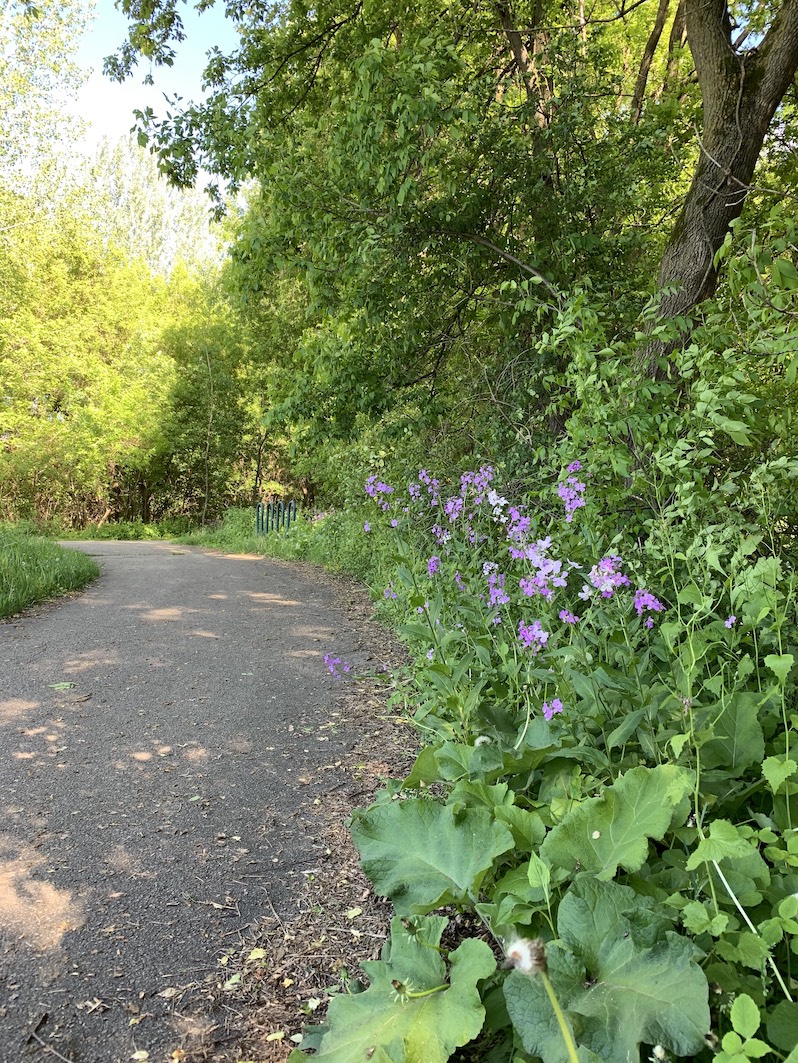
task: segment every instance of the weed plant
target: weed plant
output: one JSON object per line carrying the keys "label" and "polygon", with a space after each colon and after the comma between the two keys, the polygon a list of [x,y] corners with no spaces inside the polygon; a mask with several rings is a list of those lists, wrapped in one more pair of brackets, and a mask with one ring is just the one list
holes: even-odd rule
{"label": "weed plant", "polygon": [[33,534],[25,526],[0,525],[0,617],[12,616],[31,604],[84,586],[99,574],[99,568],[93,559],[81,553],[65,549],[42,537]]}
{"label": "weed plant", "polygon": [[[404,679],[402,698],[427,742],[408,778],[390,783],[374,805],[355,814],[351,828],[367,875],[398,912],[380,959],[365,964],[368,990],[334,997],[314,1057],[296,1049],[290,1060],[416,1059],[440,1063],[469,1042],[480,1063],[659,1060],[681,1057],[739,1063],[759,1057],[798,1063],[798,785],[795,581],[763,531],[729,524],[676,531],[664,512],[642,542],[611,534],[589,470],[576,460],[534,505],[508,500],[490,466],[464,475],[459,484],[445,485],[423,470],[404,492],[371,476],[365,487],[373,506],[363,536],[394,536],[394,572],[382,589],[382,599],[415,652],[415,665]],[[464,912],[482,929],[450,949],[443,945],[452,913]]]}

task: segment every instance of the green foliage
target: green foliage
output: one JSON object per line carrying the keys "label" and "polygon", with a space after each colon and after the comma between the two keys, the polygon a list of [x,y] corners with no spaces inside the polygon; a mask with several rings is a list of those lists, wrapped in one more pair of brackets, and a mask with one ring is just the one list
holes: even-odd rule
{"label": "green foliage", "polygon": [[99,568],[93,559],[84,554],[63,548],[52,542],[32,534],[23,527],[0,524],[0,617],[7,617],[19,612],[30,604],[80,588],[99,575]]}
{"label": "green foliage", "polygon": [[366,1058],[391,1063],[446,1063],[453,1050],[477,1036],[485,1018],[476,985],[495,970],[495,960],[489,947],[482,941],[467,940],[448,954],[439,944],[448,920],[435,915],[408,920],[392,919],[390,938],[383,947],[380,960],[363,964],[371,985],[364,992],[336,996],[331,1002],[328,1015],[329,1026],[318,1051],[312,1057],[298,1050],[291,1052],[290,1061],[316,1059],[331,1063],[351,1063],[353,1059]]}
{"label": "green foliage", "polygon": [[360,852],[364,869],[380,894],[390,896],[399,915],[424,914],[446,904],[476,901],[482,879],[498,857],[512,848],[514,843],[510,831],[494,823],[487,810],[475,808],[457,809],[418,799],[409,799],[377,806],[356,816],[352,825],[352,834]]}
{"label": "green foliage", "polygon": [[[707,981],[696,961],[696,951],[687,940],[672,932],[669,921],[644,904],[632,889],[586,877],[578,878],[558,909],[559,942],[546,950],[551,981],[572,1024],[577,1042],[609,1063],[620,1063],[639,1058],[640,1044],[659,1045],[679,1056],[697,1055],[705,1045],[704,1037],[710,1025]],[[548,999],[540,981],[516,969],[505,979],[504,992],[509,1014],[527,1052],[547,1063],[559,1063],[566,1058]]]}
{"label": "green foliage", "polygon": [[[795,679],[795,587],[784,557],[767,551],[763,531],[741,536],[717,524],[688,542],[690,519],[651,521],[645,542],[615,530],[599,504],[607,473],[576,462],[550,487],[512,500],[490,466],[450,483],[422,471],[406,492],[373,475],[367,481],[374,531],[395,524],[395,568],[383,598],[416,659],[400,690],[427,743],[406,780],[392,783],[373,807],[355,814],[351,828],[368,877],[402,914],[425,914],[444,904],[468,912],[483,923],[480,936],[501,943],[512,972],[497,972],[481,986],[487,1011],[483,1043],[543,1063],[572,1059],[562,1029],[571,1030],[580,1059],[638,1060],[655,1045],[672,1056],[709,1059],[711,1034],[730,1058],[754,1058],[789,1045],[798,943],[798,886]],[[533,947],[543,954],[548,982],[524,956]]]}

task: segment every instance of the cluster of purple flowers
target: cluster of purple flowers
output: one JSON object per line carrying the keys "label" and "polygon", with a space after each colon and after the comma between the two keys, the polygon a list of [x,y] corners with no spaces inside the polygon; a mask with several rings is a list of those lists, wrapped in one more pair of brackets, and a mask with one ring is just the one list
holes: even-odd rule
{"label": "cluster of purple flowers", "polygon": [[[611,598],[617,589],[622,586],[628,586],[630,582],[628,577],[619,570],[623,560],[617,555],[607,555],[599,561],[597,565],[592,567],[589,577],[591,585],[602,593],[602,597]],[[584,590],[580,597],[584,596]]]}
{"label": "cluster of purple flowers", "polygon": [[[574,475],[569,475],[565,480],[558,483],[557,490],[558,495],[565,505],[566,522],[571,523],[573,519],[573,514],[577,509],[585,506],[584,492],[587,486]],[[568,465],[567,471],[572,474],[582,470],[581,462],[577,460]]]}
{"label": "cluster of purple flowers", "polygon": [[562,712],[564,707],[562,701],[558,698],[554,698],[549,702],[543,702],[542,709],[545,718],[548,722],[552,719],[554,715]]}
{"label": "cluster of purple flowers", "polygon": [[534,620],[530,625],[525,624],[522,620],[519,625],[519,639],[523,644],[525,648],[530,650],[534,656],[546,646],[550,634],[544,630],[538,620]]}
{"label": "cluster of purple flowers", "polygon": [[489,599],[489,603],[492,608],[510,603],[510,598],[505,589],[505,575],[492,570],[488,575]]}
{"label": "cluster of purple flowers", "polygon": [[[639,589],[635,592],[634,605],[638,617],[642,617],[644,612],[659,612],[664,610],[664,605],[653,595],[648,591],[644,589]],[[654,621],[651,616],[647,616],[644,622],[645,626],[650,629],[654,626]]]}
{"label": "cluster of purple flowers", "polygon": [[494,479],[494,468],[491,466],[481,466],[479,470],[475,472],[468,471],[461,476],[461,495],[464,499],[468,493],[471,487],[474,491],[474,501],[476,505],[480,505],[484,499],[485,495]]}
{"label": "cluster of purple flowers", "polygon": [[331,675],[336,678],[342,678],[342,675],[351,672],[351,666],[348,662],[344,661],[338,656],[334,656],[331,654],[324,654],[324,662]]}
{"label": "cluster of purple flowers", "polygon": [[387,496],[394,493],[394,488],[391,486],[378,480],[376,476],[372,474],[366,481],[364,489],[367,494],[386,512],[390,509],[390,504],[385,496]]}
{"label": "cluster of purple flowers", "polygon": [[427,566],[428,574],[430,578],[436,574],[439,568],[441,559],[438,555],[433,555],[428,559]]}
{"label": "cluster of purple flowers", "polygon": [[430,499],[430,506],[437,506],[439,499],[438,489],[440,485],[438,480],[431,477],[427,470],[423,469],[418,472],[418,480],[426,486]]}

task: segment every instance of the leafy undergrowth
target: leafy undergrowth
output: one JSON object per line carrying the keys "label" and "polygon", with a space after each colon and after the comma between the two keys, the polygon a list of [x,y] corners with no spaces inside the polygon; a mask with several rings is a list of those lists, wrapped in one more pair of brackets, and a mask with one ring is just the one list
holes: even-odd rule
{"label": "leafy undergrowth", "polygon": [[[397,912],[380,958],[363,964],[368,983],[333,997],[326,1020],[289,1058],[332,1063],[443,1063],[450,1058],[505,1063],[688,1058],[733,1063],[760,1058],[798,1063],[798,783],[794,576],[761,530],[743,523],[688,528],[663,519],[638,543],[595,530],[608,525],[591,496],[589,471],[574,461],[541,505],[512,503],[500,493],[492,468],[483,468],[450,487],[421,472],[406,495],[372,477],[366,487],[376,507],[364,534],[394,535],[395,569],[382,595],[416,658],[400,682],[401,697],[426,743],[407,777],[389,783],[371,806],[354,814],[351,829],[366,875]],[[446,934],[452,912],[475,922],[476,932],[448,944]]]}
{"label": "leafy undergrowth", "polygon": [[14,615],[33,603],[81,588],[100,573],[95,561],[84,554],[65,549],[46,539],[9,525],[0,525],[0,618]]}

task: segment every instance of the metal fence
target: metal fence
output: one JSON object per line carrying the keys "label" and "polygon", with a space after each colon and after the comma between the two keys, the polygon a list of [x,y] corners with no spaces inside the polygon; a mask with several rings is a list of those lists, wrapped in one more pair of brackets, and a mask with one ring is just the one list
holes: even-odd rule
{"label": "metal fence", "polygon": [[256,505],[255,514],[256,534],[267,534],[271,531],[283,530],[287,532],[292,522],[297,520],[297,504],[295,500],[280,501],[265,503],[260,502]]}

